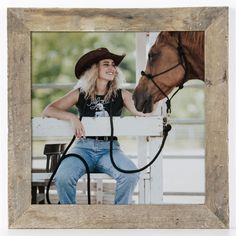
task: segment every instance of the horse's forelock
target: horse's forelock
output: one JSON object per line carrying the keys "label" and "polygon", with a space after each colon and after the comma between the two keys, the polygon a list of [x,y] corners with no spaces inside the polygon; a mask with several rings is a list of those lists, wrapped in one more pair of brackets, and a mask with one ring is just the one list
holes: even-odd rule
{"label": "horse's forelock", "polygon": [[173,38],[176,38],[177,34],[176,32],[164,31],[163,31],[159,33],[157,38],[157,42],[161,42],[159,43],[166,42],[171,42],[169,41],[173,40]]}
{"label": "horse's forelock", "polygon": [[[204,32],[198,31],[187,31],[185,32],[181,32],[181,39],[188,48],[195,51],[195,50],[200,54],[202,55],[204,51]],[[159,33],[156,43],[167,43],[173,41],[174,38],[177,42],[178,40],[178,33],[180,32],[163,31]]]}

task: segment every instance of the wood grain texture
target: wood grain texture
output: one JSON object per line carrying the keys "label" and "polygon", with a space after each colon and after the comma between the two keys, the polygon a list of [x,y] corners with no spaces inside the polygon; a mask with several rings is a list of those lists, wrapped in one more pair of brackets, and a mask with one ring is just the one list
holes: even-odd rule
{"label": "wood grain texture", "polygon": [[31,127],[30,123],[31,111],[31,83],[30,85],[31,77],[31,73],[30,50],[31,46],[30,37],[30,33],[19,20],[12,15],[8,14],[8,24],[9,28],[8,35],[8,49],[9,57],[8,61],[9,65],[8,74],[8,94],[9,114],[8,112],[9,120],[9,165],[8,172],[9,180],[8,185],[9,201],[9,222],[13,222],[27,210],[30,204],[31,198],[30,194],[31,190],[31,181],[30,177],[31,173]]}
{"label": "wood grain texture", "polygon": [[[8,47],[9,57],[8,62],[9,126],[9,228],[16,228],[227,228],[229,224],[228,205],[228,135],[227,131],[228,119],[228,90],[227,86],[228,76],[227,64],[228,36],[228,9],[224,7],[212,8],[188,8],[154,9],[13,9],[8,9]],[[182,30],[186,31],[195,30],[205,31],[205,40],[206,106],[206,203],[202,205],[191,205],[109,206],[68,206],[48,205],[42,206],[30,205],[31,193],[31,60],[31,31],[38,31],[155,31],[163,30]]]}
{"label": "wood grain texture", "polygon": [[227,151],[228,143],[228,45],[228,27],[227,10],[225,13],[216,19],[214,23],[210,26],[208,28],[206,32],[206,38],[205,51],[207,56],[205,61],[207,85],[205,90],[206,98],[205,112],[206,116],[206,196],[207,194],[206,202],[207,206],[215,213],[224,224],[228,226],[229,211],[228,206],[229,197],[228,192],[228,149]]}
{"label": "wood grain texture", "polygon": [[143,205],[133,206],[129,205],[125,206],[106,205],[80,206],[72,205],[68,206],[64,205],[49,205],[39,206],[33,205],[15,222],[16,226],[20,226],[24,228],[102,228],[217,228],[225,228],[224,224],[204,205]]}
{"label": "wood grain texture", "polygon": [[164,31],[185,30],[189,31],[193,30],[205,30],[220,15],[221,15],[225,8],[218,7],[208,8],[200,7],[198,8],[190,8],[146,9],[23,9],[9,9],[9,11],[17,17],[29,30],[38,31],[113,31],[139,31],[143,32],[148,31]]}

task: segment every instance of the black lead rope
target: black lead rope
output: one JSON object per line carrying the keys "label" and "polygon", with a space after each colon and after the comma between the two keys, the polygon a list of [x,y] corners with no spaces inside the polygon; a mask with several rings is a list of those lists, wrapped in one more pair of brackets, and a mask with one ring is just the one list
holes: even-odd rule
{"label": "black lead rope", "polygon": [[114,168],[118,170],[120,172],[130,174],[140,172],[144,170],[153,164],[160,154],[164,146],[166,139],[168,135],[168,133],[171,129],[171,125],[169,124],[164,125],[163,130],[163,137],[162,142],[158,151],[152,160],[146,165],[141,168],[132,170],[126,170],[122,169],[116,165],[116,164],[113,157],[113,147],[114,129],[112,111],[112,101],[111,99],[110,108],[110,115],[109,113],[110,119],[111,134],[110,147],[110,159]]}
{"label": "black lead rope", "polygon": [[[110,151],[110,157],[112,164],[119,172],[126,173],[130,174],[140,172],[144,170],[153,164],[160,154],[165,144],[166,139],[168,135],[168,133],[171,129],[171,125],[166,123],[163,127],[163,137],[161,145],[157,153],[152,160],[148,164],[141,168],[132,170],[126,170],[122,169],[116,165],[116,164],[113,157],[113,146],[114,132],[114,128],[112,112],[112,102],[113,100],[111,98],[110,107],[110,124],[111,130]],[[86,169],[87,177],[87,184],[88,202],[89,206],[91,203],[90,182],[90,172],[89,167],[87,163],[83,158],[83,157],[75,153],[71,153],[66,155],[67,152],[73,143],[75,139],[75,135],[73,137],[63,154],[58,163],[50,178],[47,186],[46,195],[46,199],[49,205],[51,202],[49,196],[49,192],[52,181],[62,161],[67,158],[71,156],[73,156],[81,160],[84,165]],[[80,120],[82,120],[82,116],[81,115]]]}
{"label": "black lead rope", "polygon": [[[67,158],[71,156],[75,157],[81,160],[85,167],[87,175],[87,188],[88,196],[87,194],[88,199],[88,203],[90,206],[91,202],[90,185],[90,172],[89,167],[87,163],[83,157],[79,155],[74,153],[66,154],[69,149],[75,140],[76,137],[74,135],[73,137],[69,144],[63,153],[59,161],[48,182],[46,192],[46,199],[48,203],[48,204],[52,204],[51,203],[49,196],[49,192],[52,181],[62,161]],[[83,116],[84,112],[85,113],[87,102],[85,102],[82,113],[79,119],[82,120]]]}
{"label": "black lead rope", "polygon": [[[47,187],[46,195],[46,199],[48,203],[48,204],[52,204],[51,203],[49,196],[49,192],[51,184],[52,181],[62,161],[67,158],[72,156],[77,158],[81,160],[85,167],[87,175],[87,186],[88,198],[88,202],[89,206],[91,204],[90,187],[90,172],[89,167],[87,163],[83,158],[83,157],[75,153],[71,153],[66,155],[63,154],[58,163],[54,171],[49,180]],[[70,147],[73,142],[74,142],[75,138],[75,136],[74,135],[68,147]]]}

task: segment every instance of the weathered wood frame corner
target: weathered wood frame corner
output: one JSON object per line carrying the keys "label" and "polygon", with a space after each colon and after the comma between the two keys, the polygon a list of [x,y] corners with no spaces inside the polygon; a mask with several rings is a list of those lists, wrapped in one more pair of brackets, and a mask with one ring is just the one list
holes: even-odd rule
{"label": "weathered wood frame corner", "polygon": [[[12,8],[8,9],[8,69],[9,123],[9,228],[15,228],[225,228],[229,228],[228,183],[228,136],[227,132],[228,118],[228,7],[204,7],[198,8],[143,9],[22,9]],[[206,199],[205,204],[199,205],[129,205],[125,206],[105,205],[82,206],[76,205],[31,205],[31,32],[36,31],[136,31],[144,32],[148,31],[205,31],[205,70],[206,84],[205,88],[206,100],[205,106],[206,122],[206,160],[205,164],[206,176]]]}

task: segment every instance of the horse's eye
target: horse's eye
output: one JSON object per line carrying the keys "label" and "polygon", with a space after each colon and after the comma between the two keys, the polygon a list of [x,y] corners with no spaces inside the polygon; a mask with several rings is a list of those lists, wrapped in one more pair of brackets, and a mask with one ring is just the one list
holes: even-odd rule
{"label": "horse's eye", "polygon": [[151,61],[152,61],[153,57],[153,55],[152,54],[148,54],[148,60]]}
{"label": "horse's eye", "polygon": [[149,53],[148,56],[148,58],[149,62],[153,62],[157,60],[160,56],[160,53],[159,52],[155,53],[151,52],[153,53]]}

